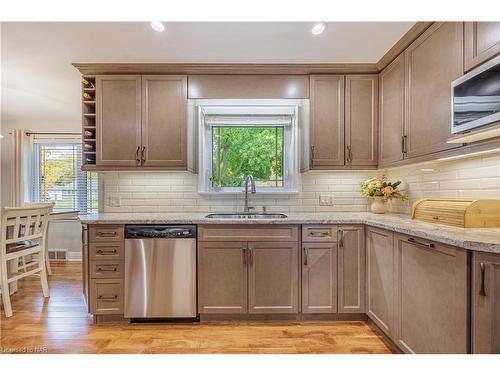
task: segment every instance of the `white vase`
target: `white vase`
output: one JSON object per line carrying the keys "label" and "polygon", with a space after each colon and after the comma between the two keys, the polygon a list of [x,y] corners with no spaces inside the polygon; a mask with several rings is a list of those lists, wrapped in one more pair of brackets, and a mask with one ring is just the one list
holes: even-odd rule
{"label": "white vase", "polygon": [[384,214],[386,211],[386,203],[383,198],[384,197],[375,196],[374,198],[373,196],[373,201],[370,208],[372,213],[380,214]]}

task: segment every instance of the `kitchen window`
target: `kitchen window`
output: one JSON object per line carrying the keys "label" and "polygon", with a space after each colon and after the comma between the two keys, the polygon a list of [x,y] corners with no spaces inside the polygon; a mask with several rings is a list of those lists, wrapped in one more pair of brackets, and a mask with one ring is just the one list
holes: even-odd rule
{"label": "kitchen window", "polygon": [[82,159],[81,140],[55,139],[35,139],[33,149],[32,202],[55,202],[54,211],[78,210],[82,213],[96,213],[98,209],[98,179],[96,173],[81,171]]}
{"label": "kitchen window", "polygon": [[200,141],[199,146],[200,152],[199,191],[203,193],[237,193],[243,190],[246,176],[253,175],[258,193],[265,193],[296,192],[299,169],[298,162],[298,125],[297,121],[298,105],[220,105],[198,105],[198,117]]}

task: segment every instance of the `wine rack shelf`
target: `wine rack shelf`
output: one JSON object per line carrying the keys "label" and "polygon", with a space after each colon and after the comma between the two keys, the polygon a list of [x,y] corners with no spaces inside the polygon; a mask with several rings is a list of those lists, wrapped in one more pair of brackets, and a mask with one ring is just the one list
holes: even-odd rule
{"label": "wine rack shelf", "polygon": [[95,166],[96,160],[96,102],[95,98],[96,90],[96,81],[95,76],[83,75],[82,80],[81,99],[82,97],[82,137],[83,169],[87,169],[91,166]]}

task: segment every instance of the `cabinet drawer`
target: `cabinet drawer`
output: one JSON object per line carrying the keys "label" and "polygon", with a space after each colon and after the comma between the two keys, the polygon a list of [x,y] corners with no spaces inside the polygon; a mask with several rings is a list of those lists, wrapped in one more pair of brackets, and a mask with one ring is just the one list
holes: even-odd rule
{"label": "cabinet drawer", "polygon": [[334,225],[302,225],[302,242],[336,242],[337,238],[338,226]]}
{"label": "cabinet drawer", "polygon": [[124,278],[124,262],[120,260],[91,260],[90,263],[90,278]]}
{"label": "cabinet drawer", "polygon": [[89,242],[119,241],[124,239],[124,225],[98,225],[96,226],[90,226],[89,231]]}
{"label": "cabinet drawer", "polygon": [[124,246],[123,242],[110,242],[106,243],[89,243],[89,258],[92,260],[99,260],[103,259],[114,260],[124,260]]}
{"label": "cabinet drawer", "polygon": [[123,314],[124,310],[124,283],[122,279],[92,279],[90,286],[90,313],[95,314]]}
{"label": "cabinet drawer", "polygon": [[298,241],[298,225],[204,225],[198,227],[199,241],[283,241]]}

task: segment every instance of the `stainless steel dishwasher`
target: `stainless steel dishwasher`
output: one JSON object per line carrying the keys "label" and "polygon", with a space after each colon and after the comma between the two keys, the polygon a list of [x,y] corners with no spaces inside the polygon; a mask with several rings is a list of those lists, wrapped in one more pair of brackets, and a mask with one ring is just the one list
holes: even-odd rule
{"label": "stainless steel dishwasher", "polygon": [[196,226],[190,225],[125,225],[125,307],[124,316],[128,318],[197,318],[196,259]]}

